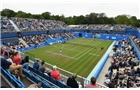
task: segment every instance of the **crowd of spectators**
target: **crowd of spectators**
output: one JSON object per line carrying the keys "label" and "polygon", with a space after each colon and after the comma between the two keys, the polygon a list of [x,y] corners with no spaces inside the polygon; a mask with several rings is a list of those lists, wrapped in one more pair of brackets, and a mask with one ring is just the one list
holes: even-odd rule
{"label": "crowd of spectators", "polygon": [[15,30],[13,26],[10,22],[8,18],[6,17],[1,17],[0,24],[0,28],[1,32],[10,32],[15,31]]}
{"label": "crowd of spectators", "polygon": [[60,30],[65,29],[66,25],[65,23],[61,21],[51,20],[40,20],[43,25],[49,30]]}
{"label": "crowd of spectators", "polygon": [[134,83],[140,83],[140,68],[139,61],[137,57],[136,52],[134,50],[133,46],[131,46],[130,41],[129,39],[123,39],[125,40],[118,41],[115,46],[113,50],[114,50],[115,53],[113,54],[111,64],[108,70],[109,70],[107,74],[104,76],[106,77],[105,82],[106,85],[111,88],[132,88],[136,87],[136,84]]}
{"label": "crowd of spectators", "polygon": [[133,36],[132,38],[134,42],[139,50],[140,52],[140,38],[136,37],[138,36]]}
{"label": "crowd of spectators", "polygon": [[51,30],[61,30],[66,28],[64,27],[68,27],[67,26],[64,22],[60,21],[52,20],[47,20],[39,19],[41,20],[36,19],[22,18],[15,18],[13,17],[11,18],[13,21],[21,31],[36,31]]}
{"label": "crowd of spectators", "polygon": [[[2,39],[3,43],[3,45],[4,45],[12,49],[13,49],[17,50],[21,48],[25,48],[25,44],[24,46],[21,41],[17,40],[12,40],[15,39],[16,38],[14,38],[12,39],[6,40],[8,39]],[[12,41],[8,41],[10,40],[11,40]]]}
{"label": "crowd of spectators", "polygon": [[97,24],[91,25],[92,24],[88,25],[78,25],[70,26],[72,25],[68,26],[72,29],[82,30],[80,29],[89,30],[107,30],[120,31],[124,31],[126,27],[130,27],[129,26],[123,25],[113,25],[101,24]]}
{"label": "crowd of spectators", "polygon": [[[22,68],[24,68],[22,64],[21,66],[22,57],[21,59],[20,53],[14,50],[10,51],[4,49],[7,49],[3,46],[0,46],[1,52],[0,57],[1,63],[1,67],[4,69],[10,70],[8,71],[12,73],[18,78],[18,77],[22,78],[25,78],[25,75],[22,74]],[[8,53],[8,57],[7,54],[5,54],[5,52]]]}
{"label": "crowd of spectators", "polygon": [[22,38],[29,46],[33,46],[38,44],[42,44],[46,42],[44,41],[49,38],[48,37],[47,34],[39,34],[41,35],[37,35],[23,36]]}
{"label": "crowd of spectators", "polygon": [[63,39],[68,40],[68,38],[74,38],[74,37],[73,33],[69,32],[70,33],[57,33],[51,34],[49,35],[53,38],[58,38],[62,37]]}
{"label": "crowd of spectators", "polygon": [[46,30],[46,29],[40,21],[36,19],[22,18],[12,18],[14,17],[11,18],[13,21],[21,31],[41,31]]}
{"label": "crowd of spectators", "polygon": [[[109,30],[118,31],[122,31],[126,30],[124,29],[128,27],[130,28],[132,26],[122,25],[117,25],[101,24],[95,24],[91,25],[93,24],[77,25],[67,25],[63,22],[61,21],[51,20],[39,19],[41,20],[36,19],[24,18],[17,18],[13,17],[11,18],[10,18],[16,25],[21,31],[37,31],[52,30],[70,30],[75,29],[79,30],[83,29],[88,30]],[[0,25],[1,31],[13,31],[14,29],[13,25],[10,23],[8,18],[6,17],[2,17]]]}

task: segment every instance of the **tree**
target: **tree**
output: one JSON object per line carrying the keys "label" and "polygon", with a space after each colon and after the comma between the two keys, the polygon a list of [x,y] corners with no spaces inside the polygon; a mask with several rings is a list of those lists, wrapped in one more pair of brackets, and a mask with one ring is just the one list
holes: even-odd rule
{"label": "tree", "polygon": [[116,24],[124,24],[129,25],[130,23],[129,18],[125,15],[118,15],[115,19]]}
{"label": "tree", "polygon": [[130,17],[130,21],[131,25],[134,25],[132,26],[137,27],[139,24],[137,18],[135,16],[131,16],[133,17]]}
{"label": "tree", "polygon": [[28,17],[27,13],[20,11],[18,11],[15,17],[26,18],[28,18],[27,15]]}
{"label": "tree", "polygon": [[43,14],[42,12],[42,16],[45,17],[43,18],[49,20],[50,18],[50,14],[52,13],[48,12],[44,12]]}
{"label": "tree", "polygon": [[11,17],[15,17],[16,14],[17,13],[12,10],[8,9],[4,9],[1,11],[1,15],[4,16]]}
{"label": "tree", "polygon": [[8,9],[4,9],[1,11],[1,15],[3,16],[12,17],[27,18],[41,19],[52,20],[59,20],[64,22],[69,25],[72,24],[113,24],[111,25],[118,24],[122,24],[131,25],[135,27],[140,27],[140,19],[137,19],[136,16],[124,15],[125,14],[121,15],[117,15],[119,16],[112,18],[114,17],[108,18],[110,17],[107,17],[105,13],[97,13],[93,12],[84,16],[85,15],[75,16],[69,17],[65,17],[63,14],[59,16],[60,15],[51,15],[51,13],[49,12],[44,12],[41,14],[34,14],[28,13],[21,11],[15,12],[12,10]]}

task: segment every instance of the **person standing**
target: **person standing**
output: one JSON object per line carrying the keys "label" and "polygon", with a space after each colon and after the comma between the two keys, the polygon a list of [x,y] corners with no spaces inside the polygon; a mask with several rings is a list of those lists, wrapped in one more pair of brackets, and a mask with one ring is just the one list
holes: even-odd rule
{"label": "person standing", "polygon": [[62,52],[62,48],[60,48],[60,56]]}

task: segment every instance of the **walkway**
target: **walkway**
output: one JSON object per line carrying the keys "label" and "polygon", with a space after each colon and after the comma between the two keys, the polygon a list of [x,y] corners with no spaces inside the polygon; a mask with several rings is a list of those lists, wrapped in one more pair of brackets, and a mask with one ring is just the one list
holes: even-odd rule
{"label": "walkway", "polygon": [[110,63],[112,59],[111,55],[112,56],[114,52],[115,51],[111,50],[109,57],[104,66],[97,79],[97,83],[103,84],[104,86],[105,74],[107,74],[108,73],[108,69],[110,65]]}

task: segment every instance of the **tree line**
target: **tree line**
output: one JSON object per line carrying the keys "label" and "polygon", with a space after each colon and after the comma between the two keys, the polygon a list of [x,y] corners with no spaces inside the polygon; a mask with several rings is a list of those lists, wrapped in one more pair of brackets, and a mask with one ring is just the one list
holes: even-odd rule
{"label": "tree line", "polygon": [[13,17],[24,18],[42,19],[53,20],[57,20],[62,21],[69,25],[85,24],[110,24],[112,25],[117,24],[121,24],[130,25],[134,27],[140,27],[140,19],[137,19],[136,16],[124,15],[126,14],[115,16],[117,17],[106,17],[108,16],[104,13],[97,13],[93,12],[84,16],[85,15],[75,16],[66,17],[63,15],[51,15],[51,13],[46,11],[46,12],[41,13],[43,14],[34,14],[28,13],[21,11],[16,12],[12,10],[8,9],[2,9],[4,10],[0,11],[1,12],[1,16]]}

